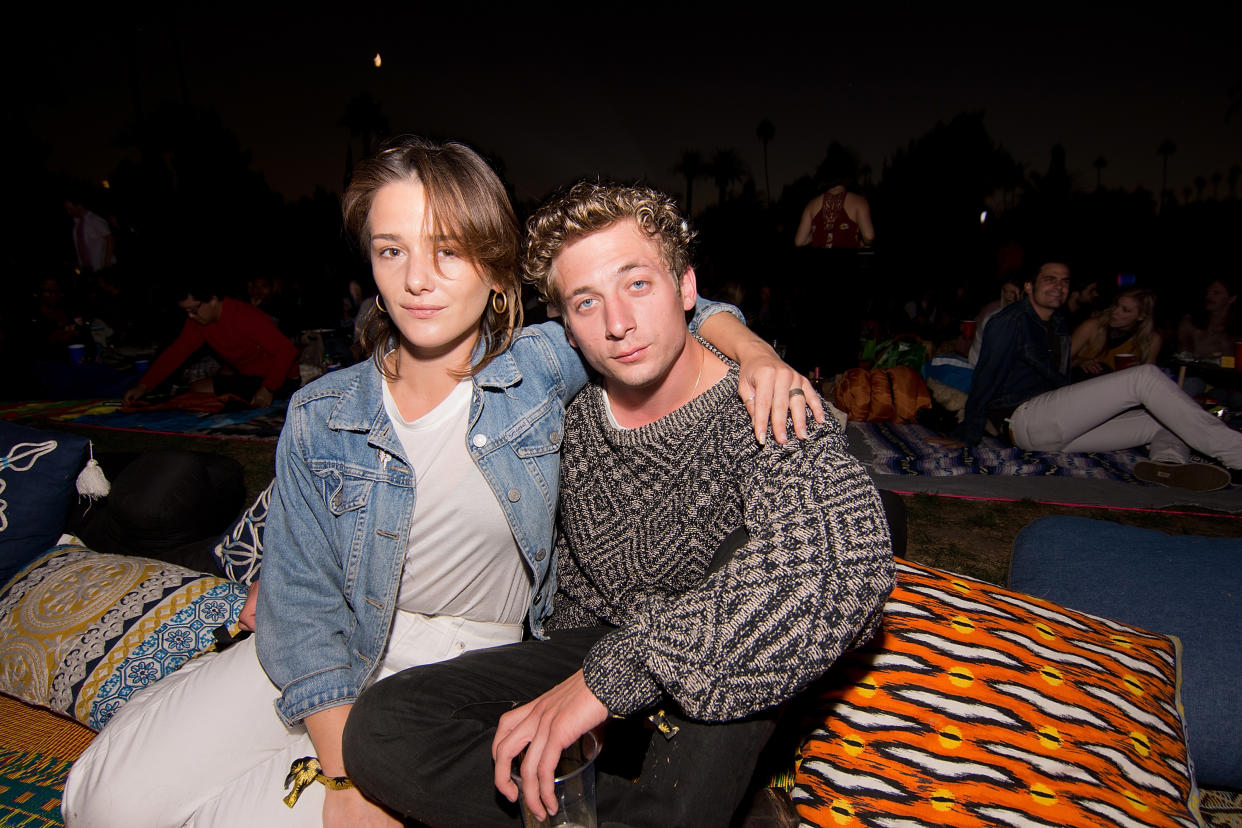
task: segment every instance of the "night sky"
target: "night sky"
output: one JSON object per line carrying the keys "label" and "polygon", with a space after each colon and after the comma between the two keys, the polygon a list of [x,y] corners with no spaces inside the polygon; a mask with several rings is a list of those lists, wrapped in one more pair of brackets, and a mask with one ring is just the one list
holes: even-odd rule
{"label": "night sky", "polygon": [[[339,123],[347,100],[363,91],[379,101],[394,131],[457,138],[501,159],[518,198],[535,199],[583,174],[646,179],[677,193],[685,187],[672,168],[683,149],[733,148],[743,157],[763,192],[763,157],[755,126],[767,116],[777,130],[769,151],[772,193],[815,167],[832,139],[856,150],[877,178],[894,150],[961,111],[984,109],[990,135],[1032,171],[1046,170],[1051,144],[1062,142],[1078,189],[1094,188],[1096,156],[1108,159],[1103,181],[1108,187],[1159,187],[1161,160],[1155,149],[1167,136],[1179,148],[1170,160],[1169,183],[1174,190],[1242,162],[1242,110],[1226,123],[1231,87],[1242,82],[1238,52],[1239,14],[1208,16],[1183,5],[1162,7],[1169,17],[1150,18],[1134,10],[1005,11],[974,16],[930,6],[875,5],[867,12],[806,11],[771,3],[723,13],[724,5],[642,16],[639,4],[616,4],[625,14],[581,13],[546,4],[461,4],[452,11],[366,13],[256,13],[241,5],[159,12],[146,20],[116,12],[83,22],[49,17],[21,31],[10,29],[4,81],[10,114],[50,147],[50,170],[100,180],[129,152],[114,141],[133,116],[137,89],[148,113],[162,100],[182,100],[182,76],[192,104],[217,111],[273,187],[289,199],[341,186],[349,131]],[[696,203],[711,203],[715,188],[707,180],[696,185]]]}

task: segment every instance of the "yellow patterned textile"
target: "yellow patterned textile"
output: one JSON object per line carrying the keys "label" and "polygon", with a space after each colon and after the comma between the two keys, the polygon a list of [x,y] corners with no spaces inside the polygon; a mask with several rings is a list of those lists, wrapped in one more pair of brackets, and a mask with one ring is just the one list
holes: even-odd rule
{"label": "yellow patterned textile", "polygon": [[31,564],[0,593],[0,691],[71,717],[98,730],[132,695],[214,645],[214,629],[234,623],[246,596],[245,586],[152,559],[96,553],[76,543],[57,547]]}

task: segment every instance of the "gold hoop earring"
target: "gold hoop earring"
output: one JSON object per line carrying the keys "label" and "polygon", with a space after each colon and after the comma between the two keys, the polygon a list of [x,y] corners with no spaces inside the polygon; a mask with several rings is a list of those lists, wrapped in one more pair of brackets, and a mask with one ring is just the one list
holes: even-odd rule
{"label": "gold hoop earring", "polygon": [[507,295],[501,292],[494,292],[491,299],[491,305],[493,310],[496,314],[501,315],[507,311],[508,303]]}
{"label": "gold hoop earring", "polygon": [[379,294],[375,295],[375,304],[378,311],[383,314],[386,314],[387,312],[381,302]]}

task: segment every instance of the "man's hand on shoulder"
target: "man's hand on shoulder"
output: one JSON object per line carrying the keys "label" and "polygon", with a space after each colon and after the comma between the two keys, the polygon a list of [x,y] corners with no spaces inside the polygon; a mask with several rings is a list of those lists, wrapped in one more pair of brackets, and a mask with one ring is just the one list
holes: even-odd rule
{"label": "man's hand on shoulder", "polygon": [[[500,718],[492,747],[496,788],[511,802],[516,802],[520,793],[532,814],[541,819],[557,809],[554,791],[555,770],[562,752],[586,733],[607,720],[609,711],[587,687],[582,670],[578,670],[566,680],[534,700],[505,714]],[[510,777],[513,759],[525,748],[526,752],[520,765],[521,791]]]}

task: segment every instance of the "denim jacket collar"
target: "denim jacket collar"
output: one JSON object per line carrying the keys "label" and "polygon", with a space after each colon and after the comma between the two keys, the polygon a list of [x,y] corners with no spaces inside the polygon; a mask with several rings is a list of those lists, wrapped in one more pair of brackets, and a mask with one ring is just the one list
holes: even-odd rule
{"label": "denim jacket collar", "polygon": [[[327,423],[330,429],[371,433],[370,442],[387,450],[398,445],[384,410],[382,391],[383,378],[379,371],[359,371],[354,377],[331,411]],[[511,351],[507,350],[495,358],[472,379],[477,387],[503,389],[520,383],[522,379],[521,371]]]}

